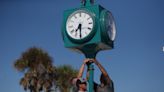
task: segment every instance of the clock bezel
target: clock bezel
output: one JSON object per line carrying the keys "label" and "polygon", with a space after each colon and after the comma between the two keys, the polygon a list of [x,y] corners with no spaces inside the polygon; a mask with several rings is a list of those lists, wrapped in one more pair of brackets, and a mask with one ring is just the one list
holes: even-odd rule
{"label": "clock bezel", "polygon": [[[95,31],[94,31],[96,27],[96,20],[95,22],[96,19],[95,14],[90,11],[86,9],[79,9],[75,11],[70,14],[67,18],[65,23],[65,27],[66,31],[65,29],[67,37],[73,42],[79,44],[84,43],[88,41],[93,38],[93,37],[95,33]],[[78,12],[82,12],[86,13],[91,16],[91,17],[93,21],[93,27],[90,33],[85,37],[81,39],[75,39],[71,37],[68,33],[67,28],[67,23],[70,18],[77,13],[80,13]]]}

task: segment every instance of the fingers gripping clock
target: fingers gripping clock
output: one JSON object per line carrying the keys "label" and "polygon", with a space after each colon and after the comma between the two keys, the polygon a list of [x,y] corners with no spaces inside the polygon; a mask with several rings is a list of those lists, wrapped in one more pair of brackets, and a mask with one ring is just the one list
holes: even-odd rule
{"label": "fingers gripping clock", "polygon": [[83,10],[79,10],[77,11],[76,11],[69,16],[66,23],[66,31],[69,36],[74,39],[79,40],[83,39],[88,36],[90,36],[88,35],[92,32],[94,25],[94,21],[91,14],[90,15],[87,11]]}

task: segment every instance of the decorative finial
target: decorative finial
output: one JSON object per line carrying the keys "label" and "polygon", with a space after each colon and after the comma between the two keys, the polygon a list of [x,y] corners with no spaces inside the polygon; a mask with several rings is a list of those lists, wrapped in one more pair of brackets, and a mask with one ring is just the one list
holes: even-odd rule
{"label": "decorative finial", "polygon": [[84,6],[91,6],[89,5],[94,4],[94,0],[81,0],[81,5]]}
{"label": "decorative finial", "polygon": [[94,0],[90,0],[91,4],[94,4]]}

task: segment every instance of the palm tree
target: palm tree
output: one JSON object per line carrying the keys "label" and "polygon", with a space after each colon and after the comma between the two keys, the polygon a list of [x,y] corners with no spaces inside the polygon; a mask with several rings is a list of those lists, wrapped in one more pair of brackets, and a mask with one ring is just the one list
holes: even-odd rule
{"label": "palm tree", "polygon": [[70,80],[75,77],[77,76],[78,72],[79,71],[73,68],[69,65],[63,65],[61,66],[60,66],[56,68],[57,74],[57,80],[56,80],[59,87],[61,91],[62,92],[69,92],[69,90],[71,87],[71,81]]}
{"label": "palm tree", "polygon": [[50,89],[53,85],[53,81],[55,80],[56,74],[55,76],[56,69],[52,64],[52,58],[45,52],[41,49],[39,48],[34,47],[30,48],[26,51],[23,53],[22,53],[21,57],[14,62],[14,66],[19,72],[23,72],[24,73],[24,77],[20,79],[20,85],[22,85],[25,91],[26,90],[30,90],[30,92],[40,92],[42,90],[46,91],[44,92],[49,92]]}

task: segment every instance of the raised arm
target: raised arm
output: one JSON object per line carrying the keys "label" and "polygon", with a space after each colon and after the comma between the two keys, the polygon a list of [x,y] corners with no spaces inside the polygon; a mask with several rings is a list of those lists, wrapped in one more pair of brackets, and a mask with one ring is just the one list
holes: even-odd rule
{"label": "raised arm", "polygon": [[105,77],[108,84],[110,84],[111,79],[110,78],[108,74],[102,65],[95,59],[93,59],[93,61],[98,67],[102,73],[104,77]]}
{"label": "raised arm", "polygon": [[82,78],[85,67],[86,63],[90,61],[90,59],[86,59],[82,62],[84,63],[82,64],[78,74],[77,78]]}

